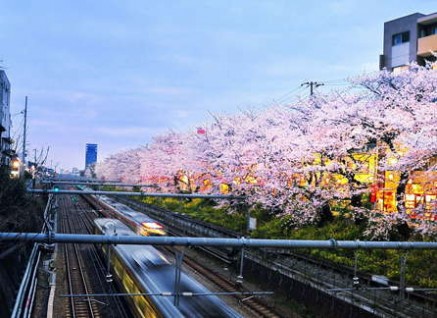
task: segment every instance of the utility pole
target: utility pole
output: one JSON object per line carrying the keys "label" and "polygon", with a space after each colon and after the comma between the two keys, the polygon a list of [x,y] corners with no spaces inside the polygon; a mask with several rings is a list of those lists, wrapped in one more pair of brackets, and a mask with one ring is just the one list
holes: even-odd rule
{"label": "utility pole", "polygon": [[28,98],[26,95],[25,100],[24,118],[23,135],[23,140],[22,159],[22,163],[25,168],[26,152],[26,141],[27,123],[27,108]]}
{"label": "utility pole", "polygon": [[314,93],[314,88],[316,88],[320,86],[322,86],[325,84],[323,83],[314,82],[310,81],[311,82],[305,82],[300,85],[303,86],[310,87],[310,95],[311,97]]}

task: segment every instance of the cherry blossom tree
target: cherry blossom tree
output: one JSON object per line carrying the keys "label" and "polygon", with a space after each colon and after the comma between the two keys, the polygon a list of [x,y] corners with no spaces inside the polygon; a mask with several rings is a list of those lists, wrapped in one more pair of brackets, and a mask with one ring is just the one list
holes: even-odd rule
{"label": "cherry blossom tree", "polygon": [[[261,205],[267,210],[295,226],[330,220],[332,203],[349,201],[354,218],[366,218],[369,222],[368,235],[374,238],[386,238],[388,231],[405,222],[405,205],[403,199],[407,183],[413,171],[418,170],[436,173],[436,130],[437,72],[431,70],[432,64],[425,67],[414,65],[398,75],[385,71],[352,79],[350,88],[325,94],[317,94],[289,105],[277,105],[261,110],[246,110],[233,115],[213,115],[213,122],[184,133],[171,132],[154,138],[150,145],[109,157],[98,168],[99,174],[108,178],[121,177],[127,180],[135,175],[139,179],[159,183],[163,191],[206,191],[217,192],[223,184],[228,185],[230,193],[245,197],[244,204],[250,207]],[[370,185],[378,183],[376,171],[397,170],[400,175],[397,197],[399,215],[395,217],[373,212],[373,207],[363,205],[362,195],[369,192]],[[374,170],[369,172],[371,162]]]}

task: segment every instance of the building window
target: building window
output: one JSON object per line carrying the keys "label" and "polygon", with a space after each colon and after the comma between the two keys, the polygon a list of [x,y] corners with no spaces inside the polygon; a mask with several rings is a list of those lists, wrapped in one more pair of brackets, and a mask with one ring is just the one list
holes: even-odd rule
{"label": "building window", "polygon": [[392,70],[393,74],[395,75],[400,74],[400,73],[409,69],[409,66],[400,66],[398,67],[394,67]]}
{"label": "building window", "polygon": [[420,31],[420,37],[424,37],[428,36],[435,35],[437,34],[437,23],[426,26],[423,26]]}
{"label": "building window", "polygon": [[408,30],[407,32],[398,33],[393,35],[392,38],[392,46],[394,46],[399,45],[404,43],[409,42],[410,38],[410,34]]}

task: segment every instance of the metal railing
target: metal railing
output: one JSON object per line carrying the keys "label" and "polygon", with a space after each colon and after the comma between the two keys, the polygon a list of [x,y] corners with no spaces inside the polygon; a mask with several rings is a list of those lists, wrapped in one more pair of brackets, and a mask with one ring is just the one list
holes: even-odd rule
{"label": "metal railing", "polygon": [[115,182],[91,181],[68,181],[60,180],[61,181],[54,180],[44,181],[46,180],[40,182],[43,184],[55,185],[90,185],[107,186],[128,187],[149,187],[156,188],[159,186],[152,184],[131,184]]}
{"label": "metal railing", "polygon": [[88,243],[111,244],[145,245],[194,246],[215,246],[246,247],[257,247],[288,248],[292,249],[301,248],[336,249],[397,249],[401,250],[424,249],[437,249],[437,242],[417,242],[395,241],[353,241],[329,239],[330,240],[292,240],[270,239],[228,238],[188,237],[165,237],[131,236],[98,235],[88,234],[57,234],[52,232],[47,234],[41,233],[6,233],[4,232],[0,234],[0,241],[20,241],[52,244],[53,243]]}
{"label": "metal railing", "polygon": [[[37,281],[36,277],[38,269],[38,264],[41,257],[41,253],[38,242],[34,241],[35,243],[31,252],[25,272],[21,282],[12,313],[10,317],[30,317],[32,310],[33,302],[36,290]],[[49,222],[50,211],[53,207],[53,196],[50,194],[44,213],[44,222],[41,234],[47,233],[51,226]]]}
{"label": "metal railing", "polygon": [[117,191],[94,191],[72,190],[66,190],[56,189],[52,190],[38,189],[29,189],[26,191],[30,193],[45,194],[43,193],[52,194],[81,194],[104,195],[109,195],[132,196],[155,197],[187,198],[193,198],[216,199],[239,199],[243,197],[240,197],[230,195],[210,194],[201,194],[197,193],[193,194],[164,193],[133,192]]}

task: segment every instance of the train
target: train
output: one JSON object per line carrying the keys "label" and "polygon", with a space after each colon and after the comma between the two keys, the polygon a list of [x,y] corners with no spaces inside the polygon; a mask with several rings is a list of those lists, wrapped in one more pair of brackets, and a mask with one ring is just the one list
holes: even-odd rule
{"label": "train", "polygon": [[[175,288],[176,266],[170,262],[167,257],[155,248],[149,245],[127,245],[119,244],[115,246],[103,244],[99,247],[108,258],[108,248],[110,248],[110,261],[115,281],[125,293],[138,295],[126,297],[135,317],[168,317],[172,318],[183,317],[193,318],[198,317],[212,318],[219,317],[240,317],[242,316],[231,308],[223,301],[185,272],[180,272],[179,297],[178,304],[176,305],[174,292]],[[115,234],[125,236],[138,235],[117,219],[99,218],[94,220],[95,234],[108,235]]]}
{"label": "train", "polygon": [[[104,195],[86,195],[84,197],[89,203],[95,207],[102,216],[109,218],[114,218],[119,220],[126,225],[138,235],[147,236],[162,236],[167,235],[165,228],[163,225],[145,214],[137,211],[128,206],[116,201],[109,197]],[[80,185],[79,189],[84,190],[92,190]]]}

